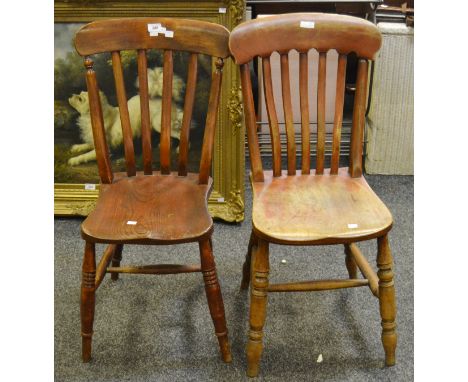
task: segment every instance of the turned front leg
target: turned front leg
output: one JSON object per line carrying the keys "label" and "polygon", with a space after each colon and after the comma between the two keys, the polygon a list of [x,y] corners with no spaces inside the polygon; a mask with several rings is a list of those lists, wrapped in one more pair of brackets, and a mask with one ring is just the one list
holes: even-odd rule
{"label": "turned front leg", "polygon": [[251,275],[251,256],[253,247],[256,245],[256,239],[253,231],[252,229],[251,233],[247,252],[243,266],[243,273],[240,290],[244,290],[248,289],[250,281]]}
{"label": "turned front leg", "polygon": [[268,242],[259,239],[257,245],[253,250],[253,265],[252,269],[253,273],[252,278],[250,309],[250,324],[249,337],[247,347],[247,359],[248,365],[247,374],[250,378],[258,375],[260,361],[263,349],[263,331],[266,315],[267,295],[269,268],[269,253]]}
{"label": "turned front leg", "polygon": [[385,359],[386,366],[393,366],[395,363],[395,352],[397,340],[395,319],[396,315],[395,293],[393,275],[392,262],[392,258],[387,235],[378,238],[378,253],[377,260],[379,283],[379,298],[382,332],[382,340],[386,358]]}
{"label": "turned front leg", "polygon": [[215,332],[218,340],[222,358],[225,362],[231,362],[232,360],[226,324],[225,313],[221,291],[216,272],[211,240],[205,240],[200,242],[199,243],[201,261],[201,265],[204,281],[206,294],[210,312],[215,328]]}
{"label": "turned front leg", "polygon": [[86,242],[82,270],[81,299],[80,312],[81,310],[81,325],[82,347],[82,358],[83,362],[88,362],[91,357],[91,349],[95,304],[95,281],[96,273],[95,250],[95,244],[93,243]]}

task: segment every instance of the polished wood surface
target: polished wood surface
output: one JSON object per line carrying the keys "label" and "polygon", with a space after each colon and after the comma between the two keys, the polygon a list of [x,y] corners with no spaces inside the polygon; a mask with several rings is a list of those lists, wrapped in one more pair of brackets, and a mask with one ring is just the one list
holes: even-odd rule
{"label": "polished wood surface", "polygon": [[91,357],[91,352],[93,327],[95,308],[95,294],[96,286],[95,282],[96,272],[96,267],[95,244],[88,242],[85,245],[85,249],[82,268],[81,293],[81,301],[80,305],[81,323],[82,349],[82,356],[83,362],[88,362]]}
{"label": "polished wood surface", "polygon": [[106,273],[106,270],[108,266],[112,260],[116,251],[118,245],[114,244],[110,244],[106,248],[96,269],[95,284],[95,288],[97,289],[103,280]]}
{"label": "polished wood surface", "polygon": [[177,177],[175,172],[168,177],[155,172],[152,176],[146,176],[124,177],[115,180],[111,186],[102,185],[98,202],[95,209],[89,215],[81,226],[82,236],[85,240],[104,243],[113,243],[166,244],[196,241],[211,234],[213,222],[207,208],[207,201],[212,184],[212,180],[207,184],[198,184],[198,174],[189,173],[186,177]]}
{"label": "polished wood surface", "polygon": [[170,174],[170,164],[171,160],[170,156],[171,146],[171,117],[172,95],[173,71],[173,56],[171,50],[165,50],[163,55],[164,59],[163,70],[163,85],[162,104],[161,123],[160,146],[160,153],[161,173],[165,175]]}
{"label": "polished wood surface", "polygon": [[113,51],[112,54],[112,64],[119,110],[122,129],[123,136],[124,150],[126,163],[127,173],[128,176],[134,176],[136,173],[135,157],[134,152],[132,127],[131,129],[129,112],[127,102],[127,98],[124,81],[120,52]]}
{"label": "polished wood surface", "polygon": [[269,57],[264,57],[262,60],[264,92],[265,96],[265,100],[269,123],[271,140],[273,153],[273,172],[274,176],[281,176],[281,145],[278,121],[274,99],[272,83],[272,77],[271,66]]}
{"label": "polished wood surface", "polygon": [[[263,171],[257,134],[257,130],[255,110],[250,73],[250,69],[248,64],[243,64],[240,69],[241,73],[242,89],[246,129],[248,144],[249,154],[253,179],[255,182],[259,181],[263,181]],[[274,162],[275,158],[273,158]]]}
{"label": "polished wood surface", "polygon": [[[381,43],[381,36],[376,26],[367,21],[349,16],[309,13],[270,16],[250,21],[235,28],[231,33],[229,45],[236,62],[240,64],[247,137],[251,166],[251,178],[253,194],[252,231],[242,272],[241,289],[247,289],[250,283],[250,326],[247,348],[247,375],[254,378],[259,374],[261,357],[263,350],[263,328],[265,323],[268,292],[304,292],[368,286],[374,296],[379,299],[382,322],[382,340],[386,357],[386,365],[393,365],[395,361],[396,333],[393,276],[387,234],[393,225],[391,213],[369,186],[362,175],[363,143],[367,94],[368,60],[375,58]],[[269,260],[268,249],[270,243],[288,245],[344,245],[347,278],[290,282],[269,284]],[[273,170],[264,169],[260,155],[249,65],[254,58],[261,58],[263,67],[263,85],[272,141]],[[352,52],[358,55],[358,63],[349,159],[349,168],[339,167],[341,132],[343,116],[347,55]],[[332,48],[338,52],[338,59],[332,149],[329,169],[325,153],[325,115],[327,54]],[[277,137],[278,129],[269,56],[276,52],[280,54],[282,95],[287,137],[287,169],[281,169],[281,152]],[[296,168],[296,150],[294,140],[294,130],[290,109],[291,91],[298,91],[300,96],[301,124],[301,169]],[[308,98],[309,75],[308,54],[312,48],[319,53],[317,99]],[[379,270],[377,275],[357,246],[356,242],[377,238],[379,245],[377,260]],[[310,169],[310,136],[309,101],[317,110],[316,169]],[[291,89],[288,55],[291,50],[299,51],[298,89]],[[358,268],[365,278],[358,278]]]}
{"label": "polished wood surface", "polygon": [[[299,64],[299,75],[300,97],[301,121],[302,150],[302,174],[310,174],[310,126],[309,111],[308,88],[308,53],[300,53]],[[274,175],[279,176],[280,174]]]}
{"label": "polished wood surface", "polygon": [[149,96],[147,70],[147,57],[146,50],[142,49],[138,49],[138,75],[140,99],[141,119],[142,148],[143,154],[143,166],[145,175],[152,175],[152,155],[151,132],[149,104]]}
{"label": "polished wood surface", "polygon": [[273,177],[271,171],[264,171],[265,182],[252,182],[253,200],[252,224],[256,235],[272,242],[287,244],[340,244],[379,236],[388,231],[392,225],[392,217],[390,212],[368,185],[364,178],[351,178],[346,168],[340,168],[337,176],[330,175],[328,169],[323,176],[314,175],[314,171],[309,175],[302,175],[298,169],[295,177],[288,176],[284,171],[282,177]]}
{"label": "polished wood surface", "polygon": [[[377,297],[379,297],[378,276],[372,268],[367,260],[354,242],[350,244],[345,246],[346,250],[349,251],[349,254],[353,262],[359,269],[364,278],[368,279],[370,288],[372,293]],[[356,278],[356,276],[353,277]]]}
{"label": "polished wood surface", "polygon": [[86,81],[89,98],[89,104],[92,127],[93,139],[97,160],[99,174],[101,182],[106,184],[112,182],[113,176],[110,161],[108,146],[104,129],[104,125],[101,104],[97,82],[96,74],[93,68],[94,62],[88,57],[83,61],[86,68]]}
{"label": "polished wood surface", "polygon": [[294,292],[317,291],[330,290],[346,288],[358,287],[365,286],[369,285],[369,281],[361,279],[344,280],[340,279],[331,279],[329,280],[317,280],[297,282],[286,283],[282,283],[270,285],[267,289],[268,292]]}
{"label": "polished wood surface", "polygon": [[213,252],[213,247],[211,239],[199,241],[199,243],[201,266],[205,287],[205,292],[207,297],[210,313],[215,329],[215,333],[218,339],[220,349],[222,358],[225,362],[231,362],[232,358],[228,339],[225,315],[225,311],[222,298],[221,291],[217,275]]}
{"label": "polished wood surface", "polygon": [[216,68],[212,75],[211,82],[210,95],[208,105],[208,110],[206,119],[204,137],[200,163],[200,170],[199,180],[200,184],[208,184],[211,168],[215,135],[215,131],[221,88],[222,70],[224,63],[222,59],[218,58],[215,64]]}
{"label": "polished wood surface", "polygon": [[354,98],[354,105],[350,148],[349,167],[349,171],[352,177],[360,177],[363,171],[362,168],[363,141],[365,122],[366,99],[367,89],[368,67],[368,61],[361,59],[358,62],[358,67],[356,83],[356,90]]}
{"label": "polished wood surface", "polygon": [[117,274],[121,273],[140,274],[175,274],[184,273],[201,272],[201,267],[196,265],[190,265],[168,264],[158,264],[154,265],[133,266],[115,267],[113,266],[106,269],[106,273]]}
{"label": "polished wood surface", "polygon": [[325,159],[325,97],[326,85],[325,81],[326,77],[326,53],[321,51],[319,55],[318,76],[318,84],[317,107],[317,138],[316,161],[316,175],[321,175],[324,173]]}
{"label": "polished wood surface", "polygon": [[289,68],[288,54],[282,54],[280,59],[281,73],[282,97],[285,120],[287,141],[287,167],[288,175],[294,175],[296,167],[296,155],[295,134],[293,120],[291,94]]}
{"label": "polished wood surface", "polygon": [[251,287],[250,300],[250,313],[249,322],[250,326],[248,338],[247,351],[247,361],[248,359],[247,374],[250,378],[258,375],[261,355],[263,351],[263,329],[266,318],[267,294],[269,283],[269,242],[260,239],[254,246],[252,253]]}
{"label": "polished wood surface", "polygon": [[[246,22],[238,26],[232,31],[229,46],[237,64],[245,64],[257,56],[263,57],[270,56],[273,51],[284,54],[295,48],[300,54],[314,48],[320,52],[325,52],[331,49],[336,49],[339,54],[347,54],[354,52],[360,57],[373,60],[381,45],[381,35],[376,26],[368,21],[351,16],[316,13],[292,13],[287,14],[268,16]],[[309,27],[301,27],[301,22],[309,23]]]}
{"label": "polished wood surface", "polygon": [[[119,244],[115,245],[116,249],[115,249],[113,258],[112,259],[112,267],[119,267],[122,259],[123,248],[123,244]],[[118,280],[119,276],[119,274],[117,273],[112,273],[111,275],[111,279],[114,281]],[[112,244],[108,245],[111,246],[112,246]]]}
{"label": "polished wood surface", "polygon": [[198,55],[193,52],[190,56],[188,66],[188,70],[183,116],[179,146],[179,164],[178,175],[183,176],[187,175],[188,154],[189,146],[189,141],[190,127],[195,97],[198,63]]}
{"label": "polished wood surface", "polygon": [[[171,274],[201,272],[203,276],[208,304],[218,340],[222,359],[226,362],[231,362],[231,356],[221,291],[217,277],[211,241],[213,222],[208,210],[207,201],[212,188],[211,165],[222,79],[223,58],[229,56],[228,43],[229,32],[222,26],[202,21],[162,18],[127,19],[99,21],[83,26],[76,34],[75,42],[77,50],[84,58],[89,96],[92,127],[101,184],[98,201],[95,208],[81,225],[81,233],[85,243],[81,296],[82,356],[84,363],[91,359],[91,346],[96,290],[103,281],[106,273],[110,273],[112,280],[117,281],[120,274]],[[98,86],[92,60],[87,55],[106,52],[111,53],[122,131],[127,172],[113,174],[105,134]],[[197,76],[197,57],[199,53],[211,55],[216,67],[213,71],[202,148],[202,152],[198,174],[187,172],[189,137]],[[121,266],[123,246],[133,244],[166,245],[198,241],[200,254],[200,265],[168,264]],[[171,154],[173,55],[174,50],[189,52],[190,56],[181,137],[178,171],[171,171]],[[120,53],[123,49],[137,51],[142,133],[143,171],[137,171],[132,133]],[[163,56],[163,78],[160,143],[160,169],[155,171],[152,164],[151,129],[149,106],[147,49],[161,49]],[[173,35],[149,36],[148,24],[162,23]],[[96,268],[95,242],[109,244]]]}
{"label": "polished wood surface", "polygon": [[[149,49],[176,50],[204,54],[217,57],[226,58],[230,55],[227,41],[230,32],[222,25],[197,20],[161,17],[143,17],[139,18],[126,18],[94,21],[82,27],[78,32],[75,39],[75,46],[78,53],[83,56],[106,52],[128,50]],[[173,32],[173,37],[167,38],[163,32],[156,36],[150,36],[148,29],[148,24],[160,24]]]}
{"label": "polished wood surface", "polygon": [[393,261],[388,240],[388,236],[384,235],[378,239],[378,253],[377,260],[379,284],[379,300],[382,330],[382,341],[385,352],[385,362],[387,366],[395,365],[396,361],[395,356],[396,344],[397,340],[395,319],[396,317],[396,309],[393,266]]}
{"label": "polished wood surface", "polygon": [[345,86],[346,74],[347,56],[345,55],[339,55],[338,61],[337,78],[336,90],[335,107],[334,122],[333,131],[332,154],[330,170],[331,168],[331,174],[337,174],[339,165],[340,155],[341,130],[342,126],[344,101]]}

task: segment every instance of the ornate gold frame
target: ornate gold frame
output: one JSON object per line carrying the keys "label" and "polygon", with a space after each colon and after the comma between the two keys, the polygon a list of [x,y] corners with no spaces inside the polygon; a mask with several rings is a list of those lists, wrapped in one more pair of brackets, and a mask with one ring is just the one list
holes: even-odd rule
{"label": "ornate gold frame", "polygon": [[[218,127],[215,143],[213,170],[214,188],[209,200],[209,211],[214,218],[218,218],[231,222],[241,222],[244,218],[244,127],[242,121],[242,110],[239,75],[234,63],[228,59],[224,67],[223,81],[218,119]],[[177,1],[170,1],[158,2],[145,0],[141,1],[101,0],[96,1],[84,0],[79,1],[55,0],[54,15],[54,22],[89,22],[94,20],[120,17],[167,16],[198,19],[222,24],[231,30],[244,19],[245,5],[245,0],[203,1],[193,0],[189,2]],[[94,207],[98,194],[98,184],[95,190],[85,190],[85,184],[73,184],[55,183],[54,188],[54,215],[79,215],[86,216]],[[227,13],[222,13],[221,8],[225,8]]]}

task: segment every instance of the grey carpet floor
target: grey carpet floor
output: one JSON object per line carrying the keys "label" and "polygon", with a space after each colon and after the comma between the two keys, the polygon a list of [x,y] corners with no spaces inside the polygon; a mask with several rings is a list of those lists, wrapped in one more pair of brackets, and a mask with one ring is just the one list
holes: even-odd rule
{"label": "grey carpet floor", "polygon": [[[251,228],[251,190],[246,185],[246,219],[241,225],[216,222],[213,240],[219,278],[221,283],[233,356],[232,364],[224,364],[219,356],[217,343],[207,306],[201,274],[190,274],[171,276],[123,275],[119,281],[113,283],[108,275],[97,292],[92,362],[81,364],[80,316],[79,311],[80,279],[83,244],[79,232],[80,219],[60,218],[55,221],[55,381],[247,381],[245,348],[248,323],[248,294],[239,290],[241,271]],[[395,260],[398,336],[397,365],[391,368],[383,368],[384,354],[380,339],[380,323],[378,302],[366,287],[324,292],[271,294],[268,303],[261,373],[256,380],[277,381],[413,381],[413,177],[391,176],[366,176],[369,183],[394,214],[394,226],[390,234],[390,242]],[[271,245],[271,282],[342,277],[347,276],[342,247],[290,247]],[[124,248],[124,263],[193,263],[198,261],[198,247],[195,243],[170,247],[129,246]],[[376,242],[372,241],[359,245],[364,254],[375,264]],[[316,362],[320,354],[323,362]]]}

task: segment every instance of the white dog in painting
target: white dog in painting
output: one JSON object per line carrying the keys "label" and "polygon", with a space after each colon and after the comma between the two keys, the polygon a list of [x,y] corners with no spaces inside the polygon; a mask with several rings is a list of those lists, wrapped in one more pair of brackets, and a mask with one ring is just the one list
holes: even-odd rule
{"label": "white dog in painting", "polygon": [[[74,94],[69,99],[70,105],[77,110],[80,114],[77,122],[80,129],[80,135],[84,143],[73,145],[70,150],[74,154],[79,154],[69,159],[68,164],[74,166],[91,161],[96,159],[96,154],[94,146],[89,105],[88,92],[83,91],[79,94]],[[111,148],[119,147],[122,144],[123,140],[119,108],[109,104],[107,98],[102,91],[100,93],[100,98],[104,124],[104,128],[106,135],[106,139]],[[148,85],[150,98],[149,105],[151,126],[155,131],[160,132],[162,101],[160,97],[162,94],[162,68],[148,69]],[[180,77],[174,75],[173,82],[173,100],[171,110],[171,137],[180,140],[181,127],[183,116],[183,111],[174,101],[181,100],[184,87],[184,83]],[[131,98],[127,102],[133,136],[133,138],[141,137],[141,122],[140,99],[140,95],[136,95]]]}
{"label": "white dog in painting", "polygon": [[[158,67],[153,69],[148,70],[148,89],[149,97],[153,98],[156,97],[162,97],[163,81],[163,68]],[[179,76],[174,74],[172,84],[172,90],[173,100],[177,102],[182,101],[182,95],[185,88],[185,83]],[[138,77],[134,85],[138,88],[139,84]]]}

